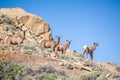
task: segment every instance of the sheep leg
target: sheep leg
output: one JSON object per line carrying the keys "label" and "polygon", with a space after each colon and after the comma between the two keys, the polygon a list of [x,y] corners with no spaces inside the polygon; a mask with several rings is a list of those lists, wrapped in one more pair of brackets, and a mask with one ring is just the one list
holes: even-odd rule
{"label": "sheep leg", "polygon": [[55,53],[55,57],[58,56],[57,53],[58,48],[53,49],[56,51],[54,51]]}
{"label": "sheep leg", "polygon": [[84,58],[85,51],[83,52],[83,56]]}
{"label": "sheep leg", "polygon": [[55,52],[55,47],[52,47],[52,52]]}
{"label": "sheep leg", "polygon": [[88,53],[86,53],[86,57],[88,60]]}
{"label": "sheep leg", "polygon": [[58,56],[57,52],[55,52],[55,56],[53,57],[58,58],[59,58],[59,54]]}
{"label": "sheep leg", "polygon": [[62,51],[62,55],[64,53],[63,49]]}
{"label": "sheep leg", "polygon": [[63,49],[62,52],[62,54],[65,54],[66,50],[67,49]]}
{"label": "sheep leg", "polygon": [[89,50],[85,50],[86,56],[87,60],[88,58]]}
{"label": "sheep leg", "polygon": [[90,54],[91,59],[93,59],[93,54]]}

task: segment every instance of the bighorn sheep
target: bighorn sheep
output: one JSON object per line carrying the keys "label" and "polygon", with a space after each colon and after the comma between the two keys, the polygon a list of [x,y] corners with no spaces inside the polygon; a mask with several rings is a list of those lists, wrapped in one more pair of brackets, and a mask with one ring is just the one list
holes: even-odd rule
{"label": "bighorn sheep", "polygon": [[59,44],[61,36],[56,36],[57,40],[56,41],[52,40],[42,40],[40,46],[41,44],[41,52],[43,52],[44,48],[52,48],[52,51],[54,51],[55,46]]}
{"label": "bighorn sheep", "polygon": [[64,52],[65,54],[67,47],[68,49],[72,41],[70,40],[66,40],[67,43],[65,44],[58,44],[55,48],[55,54],[57,54],[57,51],[62,51],[62,55]]}
{"label": "bighorn sheep", "polygon": [[6,38],[6,44],[7,42],[9,52],[11,53],[9,48],[11,44],[14,45],[18,45],[19,47],[19,54],[21,49],[21,44],[22,44],[25,38],[25,36],[26,30],[22,31],[23,33],[22,34],[24,35],[20,36],[15,35],[9,36]]}
{"label": "bighorn sheep", "polygon": [[84,49],[83,55],[83,57],[86,52],[86,56],[88,59],[88,55],[89,53],[92,60],[93,58],[93,53],[96,48],[99,44],[94,42],[93,45],[94,46],[86,46],[88,45],[83,46],[83,51]]}

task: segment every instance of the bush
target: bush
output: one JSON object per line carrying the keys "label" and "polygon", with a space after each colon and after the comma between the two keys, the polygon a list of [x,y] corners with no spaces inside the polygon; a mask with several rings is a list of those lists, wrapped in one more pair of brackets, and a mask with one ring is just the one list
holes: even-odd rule
{"label": "bush", "polygon": [[17,65],[12,63],[9,61],[2,61],[0,64],[0,72],[1,76],[0,74],[0,80],[3,80],[1,79],[5,80],[10,79],[11,80],[15,79],[16,73],[18,76],[18,74],[22,77],[26,75],[26,72],[23,71],[22,68]]}
{"label": "bush", "polygon": [[49,74],[45,75],[45,80],[56,80],[57,79],[57,75],[54,73]]}
{"label": "bush", "polygon": [[91,60],[86,60],[84,65],[92,68],[92,70],[96,71],[100,71],[101,70],[101,66],[100,68],[99,66],[95,61]]}
{"label": "bush", "polygon": [[109,64],[113,66],[118,65],[116,63],[112,62],[107,62],[107,64]]}
{"label": "bush", "polygon": [[119,78],[120,80],[120,74],[113,74],[112,77],[114,79]]}
{"label": "bush", "polygon": [[61,76],[62,77],[60,77],[55,80],[79,80],[79,79],[74,77],[70,78]]}
{"label": "bush", "polygon": [[99,68],[99,70],[102,74],[107,75],[108,73],[112,73],[110,71],[104,68]]}
{"label": "bush", "polygon": [[53,66],[49,65],[43,65],[45,66],[41,66],[37,71],[39,74],[42,73],[55,73],[56,71],[56,70]]}
{"label": "bush", "polygon": [[24,53],[28,53],[32,54],[39,53],[39,50],[35,47],[36,46],[32,43],[25,42],[27,43],[23,44],[23,51]]}
{"label": "bush", "polygon": [[65,60],[69,62],[74,62],[75,61],[74,56],[73,54],[65,53],[63,54],[59,51],[57,55],[59,56],[59,59],[61,59]]}
{"label": "bush", "polygon": [[99,75],[101,76],[97,77],[97,80],[107,80],[107,78],[103,75]]}
{"label": "bush", "polygon": [[11,32],[15,33],[13,32],[15,32],[17,28],[13,25],[7,25],[6,27],[9,31],[11,28]]}
{"label": "bush", "polygon": [[79,80],[96,80],[97,78],[101,73],[97,71],[92,71],[94,72],[90,72],[85,74],[81,74],[79,78]]}
{"label": "bush", "polygon": [[61,76],[66,76],[66,75],[65,71],[62,70],[57,73]]}
{"label": "bush", "polygon": [[1,62],[0,63],[0,80],[57,80],[59,78],[61,80],[78,80],[76,79],[75,79],[71,78],[73,79],[67,78],[67,77],[64,71],[57,71],[54,67],[49,65],[48,63],[48,65],[40,66],[38,69],[34,70],[30,68],[24,66],[24,67],[19,66],[9,61],[3,61]]}
{"label": "bush", "polygon": [[2,16],[2,21],[8,24],[14,24],[14,22],[6,15],[2,15],[1,18]]}

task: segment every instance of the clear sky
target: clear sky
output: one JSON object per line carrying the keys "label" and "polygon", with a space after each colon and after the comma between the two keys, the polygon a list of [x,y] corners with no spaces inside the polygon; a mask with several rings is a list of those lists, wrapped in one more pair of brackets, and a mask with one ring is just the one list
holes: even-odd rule
{"label": "clear sky", "polygon": [[62,36],[60,44],[61,43],[66,43],[66,40],[72,40],[72,42],[69,48],[69,49],[73,49],[79,51],[77,52],[82,52],[83,50],[83,46],[86,45],[92,45],[94,41],[99,43],[99,45],[95,51],[94,54],[94,58],[96,61],[105,62],[109,62],[107,61],[118,63],[116,64],[120,64],[120,0],[0,0],[0,8],[11,8],[18,7],[22,8],[28,12],[35,14],[43,18],[50,26],[52,30],[52,34],[54,39],[56,35],[60,35]]}

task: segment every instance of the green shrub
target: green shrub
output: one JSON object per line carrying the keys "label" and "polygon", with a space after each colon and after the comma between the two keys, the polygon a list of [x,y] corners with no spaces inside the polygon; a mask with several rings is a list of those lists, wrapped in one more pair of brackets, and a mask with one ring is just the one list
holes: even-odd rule
{"label": "green shrub", "polygon": [[90,60],[86,60],[84,65],[92,68],[92,70],[96,71],[100,71],[101,70],[101,66],[100,68],[99,65],[94,61]]}
{"label": "green shrub", "polygon": [[79,79],[74,77],[70,78],[66,77],[60,77],[55,80],[79,80]]}
{"label": "green shrub", "polygon": [[45,66],[40,66],[38,70],[37,71],[37,72],[42,73],[53,73],[57,72],[55,68],[53,66],[49,65],[43,65]]}
{"label": "green shrub", "polygon": [[23,45],[23,51],[24,53],[28,53],[33,54],[34,52],[34,54],[39,52],[33,43],[27,43]]}
{"label": "green shrub", "polygon": [[57,79],[57,75],[54,73],[49,74],[45,75],[45,80],[56,80]]}
{"label": "green shrub", "polygon": [[99,70],[102,74],[107,75],[108,73],[112,73],[107,69],[103,68],[99,68]]}
{"label": "green shrub", "polygon": [[10,79],[10,80],[14,78],[16,74],[19,74],[21,76],[25,76],[26,74],[27,73],[23,71],[22,68],[17,65],[12,63],[9,61],[2,61],[0,64],[0,72],[1,76],[0,74],[0,79]]}
{"label": "green shrub", "polygon": [[90,72],[85,74],[81,74],[79,78],[79,80],[96,80],[97,78],[101,73],[97,71],[92,71],[94,72]]}
{"label": "green shrub", "polygon": [[97,77],[97,80],[106,80],[108,79],[104,76],[106,75],[99,75],[101,76]]}
{"label": "green shrub", "polygon": [[69,80],[65,77],[58,77],[57,80]]}
{"label": "green shrub", "polygon": [[65,60],[69,62],[74,62],[75,61],[74,56],[73,54],[67,53],[63,54],[59,51],[57,55],[59,56],[59,59],[61,59]]}

